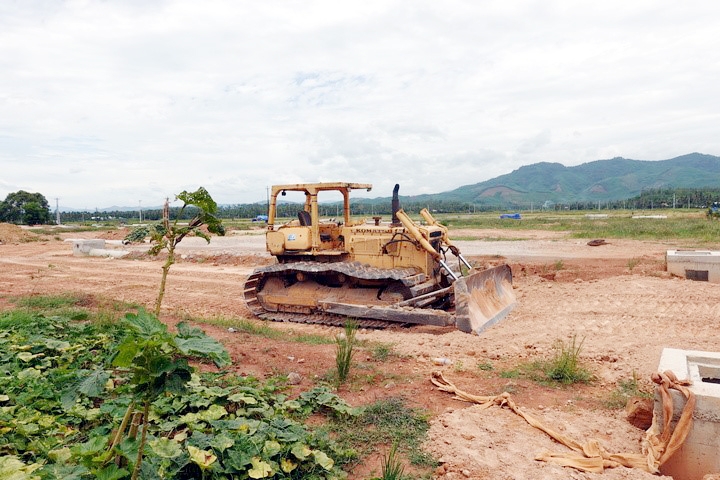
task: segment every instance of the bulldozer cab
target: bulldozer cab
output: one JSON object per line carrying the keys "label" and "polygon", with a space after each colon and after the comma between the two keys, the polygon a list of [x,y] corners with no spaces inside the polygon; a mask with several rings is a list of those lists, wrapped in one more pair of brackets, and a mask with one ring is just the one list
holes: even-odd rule
{"label": "bulldozer cab", "polygon": [[[340,255],[344,254],[341,226],[351,224],[350,211],[350,191],[360,189],[371,190],[373,185],[367,184],[340,182],[329,182],[325,183],[277,185],[272,187],[269,205],[267,233],[267,250],[274,255],[290,254],[303,255],[315,255],[321,252],[325,255],[335,254]],[[305,195],[304,203],[298,210],[296,219],[282,225],[276,225],[278,196],[285,196],[288,192],[301,192]],[[341,193],[343,201],[342,217],[326,221],[321,221],[318,199],[318,194],[325,191],[333,191]]]}

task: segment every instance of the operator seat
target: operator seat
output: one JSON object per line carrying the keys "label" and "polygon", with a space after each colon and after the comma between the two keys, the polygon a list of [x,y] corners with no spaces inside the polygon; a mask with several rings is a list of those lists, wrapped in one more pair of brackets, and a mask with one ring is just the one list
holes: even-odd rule
{"label": "operator seat", "polygon": [[312,220],[311,216],[309,212],[303,210],[298,212],[298,218],[301,226],[311,226],[312,222]]}

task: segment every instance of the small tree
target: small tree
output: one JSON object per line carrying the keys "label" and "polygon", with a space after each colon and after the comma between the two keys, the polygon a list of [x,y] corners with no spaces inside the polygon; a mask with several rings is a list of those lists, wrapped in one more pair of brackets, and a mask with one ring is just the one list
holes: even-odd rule
{"label": "small tree", "polygon": [[[164,205],[162,225],[157,225],[148,231],[153,247],[148,251],[152,255],[157,255],[163,250],[167,251],[168,256],[162,268],[163,273],[154,311],[156,317],[159,317],[161,305],[165,291],[167,276],[171,267],[175,262],[175,247],[187,236],[197,236],[203,238],[209,243],[211,238],[201,227],[205,227],[210,234],[224,235],[225,230],[220,219],[216,217],[217,205],[205,188],[201,187],[194,192],[184,191],[177,195],[176,199],[184,202],[175,220],[171,222],[169,218],[169,202],[167,198]],[[180,224],[179,220],[187,207],[197,207],[198,213],[186,224]],[[138,236],[134,232],[129,235]]]}

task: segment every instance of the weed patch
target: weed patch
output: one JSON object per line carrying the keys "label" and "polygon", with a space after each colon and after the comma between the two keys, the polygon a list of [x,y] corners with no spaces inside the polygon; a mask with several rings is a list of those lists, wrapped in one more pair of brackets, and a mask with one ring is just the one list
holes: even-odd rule
{"label": "weed patch", "polygon": [[407,407],[403,398],[394,397],[381,400],[364,407],[359,415],[341,417],[332,421],[329,427],[341,445],[359,452],[364,455],[371,453],[378,445],[399,445],[400,451],[406,454],[412,465],[431,468],[438,463],[430,456],[421,450],[421,444],[425,439],[429,427],[427,414]]}
{"label": "weed patch", "polygon": [[271,327],[265,322],[261,322],[243,319],[220,317],[205,318],[183,317],[187,320],[202,324],[214,325],[228,328],[232,332],[246,333],[247,334],[275,340],[317,345],[322,345],[334,343],[335,341],[326,336],[314,334],[296,334],[292,331],[279,330]]}
{"label": "weed patch", "polygon": [[636,257],[635,257],[628,260],[627,265],[629,271],[632,272],[635,267],[640,263],[640,259]]}
{"label": "weed patch", "polygon": [[396,355],[391,344],[384,343],[380,343],[373,346],[371,351],[373,359],[382,362],[388,360],[391,356]]}
{"label": "weed patch", "polygon": [[651,388],[646,386],[641,385],[636,372],[633,372],[632,378],[628,379],[620,379],[617,383],[616,388],[611,392],[609,397],[605,404],[608,409],[618,409],[625,408],[628,400],[634,397],[649,398],[653,398],[653,394]]}
{"label": "weed patch", "polygon": [[576,336],[573,336],[572,341],[567,344],[561,340],[557,340],[555,344],[555,356],[545,365],[545,372],[548,378],[562,384],[571,384],[580,382],[584,383],[589,381],[592,377],[591,373],[580,364],[579,357],[584,339],[577,343]]}

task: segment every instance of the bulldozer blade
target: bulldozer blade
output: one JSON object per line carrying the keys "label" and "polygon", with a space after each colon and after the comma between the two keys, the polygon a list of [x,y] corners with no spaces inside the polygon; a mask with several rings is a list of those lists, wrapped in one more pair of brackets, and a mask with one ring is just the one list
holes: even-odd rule
{"label": "bulldozer blade", "polygon": [[453,283],[454,291],[456,325],[462,332],[479,334],[484,330],[504,318],[515,306],[516,300],[512,285],[512,272],[508,264],[477,272],[465,277],[461,277]]}

